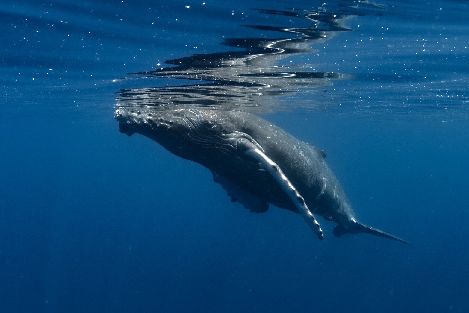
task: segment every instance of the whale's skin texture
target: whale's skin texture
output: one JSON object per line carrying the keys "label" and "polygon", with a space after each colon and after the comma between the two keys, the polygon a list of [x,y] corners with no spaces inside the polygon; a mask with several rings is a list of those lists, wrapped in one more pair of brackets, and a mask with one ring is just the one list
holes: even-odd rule
{"label": "whale's skin texture", "polygon": [[[237,144],[236,138],[248,138],[261,148],[267,156],[277,164],[297,190],[313,213],[338,224],[333,233],[338,236],[347,233],[366,232],[400,241],[397,237],[359,223],[343,189],[326,162],[325,153],[321,150],[296,138],[270,122],[253,114],[241,111],[229,111],[201,108],[181,108],[158,110],[145,109],[117,108],[116,117],[119,122],[120,131],[129,135],[139,133],[157,142],[171,152],[185,159],[191,160],[204,166],[213,172],[215,181],[221,184],[227,190],[231,197],[254,211],[264,212],[271,204],[298,213],[297,208],[272,176],[258,160],[247,157],[242,146]],[[243,193],[249,197],[239,196]]]}

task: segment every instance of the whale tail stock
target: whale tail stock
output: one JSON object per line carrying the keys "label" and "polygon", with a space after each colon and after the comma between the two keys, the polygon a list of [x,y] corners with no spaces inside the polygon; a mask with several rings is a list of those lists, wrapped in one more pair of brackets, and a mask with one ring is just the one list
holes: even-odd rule
{"label": "whale tail stock", "polygon": [[345,228],[345,227],[341,225],[337,225],[334,229],[334,235],[338,237],[344,234],[349,233],[366,233],[381,237],[391,239],[403,243],[407,244],[409,243],[405,240],[396,236],[376,228],[363,224],[359,222],[356,222],[352,224],[351,223],[350,227]]}

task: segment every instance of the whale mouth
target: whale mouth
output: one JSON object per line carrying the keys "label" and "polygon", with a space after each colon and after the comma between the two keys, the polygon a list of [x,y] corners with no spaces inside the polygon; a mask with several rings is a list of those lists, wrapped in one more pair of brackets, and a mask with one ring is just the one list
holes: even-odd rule
{"label": "whale mouth", "polygon": [[139,124],[140,116],[140,112],[138,111],[135,112],[123,109],[124,108],[117,108],[115,111],[115,116],[114,114],[115,119],[119,122],[119,131],[129,136],[130,136],[136,132],[135,127],[135,126]]}
{"label": "whale mouth", "polygon": [[120,132],[129,136],[133,135],[136,131],[133,125],[124,121],[119,121],[119,132]]}

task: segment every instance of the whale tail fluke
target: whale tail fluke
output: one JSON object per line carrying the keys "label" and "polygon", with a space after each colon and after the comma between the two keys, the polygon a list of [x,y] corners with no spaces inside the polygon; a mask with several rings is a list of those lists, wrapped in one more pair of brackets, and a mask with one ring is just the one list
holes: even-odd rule
{"label": "whale tail fluke", "polygon": [[409,242],[405,240],[394,235],[373,227],[357,222],[356,222],[350,227],[346,228],[340,225],[337,225],[334,229],[334,235],[336,236],[340,236],[346,233],[366,233],[381,237],[387,238],[390,239],[406,244],[410,243]]}
{"label": "whale tail fluke", "polygon": [[406,244],[410,243],[409,242],[405,240],[394,235],[373,227],[358,223],[361,232],[368,233],[373,235],[382,237],[390,239]]}

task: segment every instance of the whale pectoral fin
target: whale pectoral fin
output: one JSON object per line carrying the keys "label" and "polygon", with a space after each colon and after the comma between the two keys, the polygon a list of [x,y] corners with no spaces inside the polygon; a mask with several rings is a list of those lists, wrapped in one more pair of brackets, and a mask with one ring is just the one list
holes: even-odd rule
{"label": "whale pectoral fin", "polygon": [[244,151],[245,155],[250,157],[259,163],[261,167],[265,169],[290,199],[300,212],[307,223],[313,230],[315,232],[319,239],[323,239],[324,235],[320,225],[311,211],[308,207],[304,199],[277,163],[267,156],[263,149],[251,136],[238,133],[237,132],[233,138],[236,142],[236,148]]}
{"label": "whale pectoral fin", "polygon": [[232,202],[237,202],[243,205],[244,207],[252,212],[258,213],[262,213],[267,211],[269,207],[269,203],[266,201],[246,190],[237,184],[226,178],[216,173],[213,173],[213,177],[215,182],[221,185],[225,191],[226,191]]}

